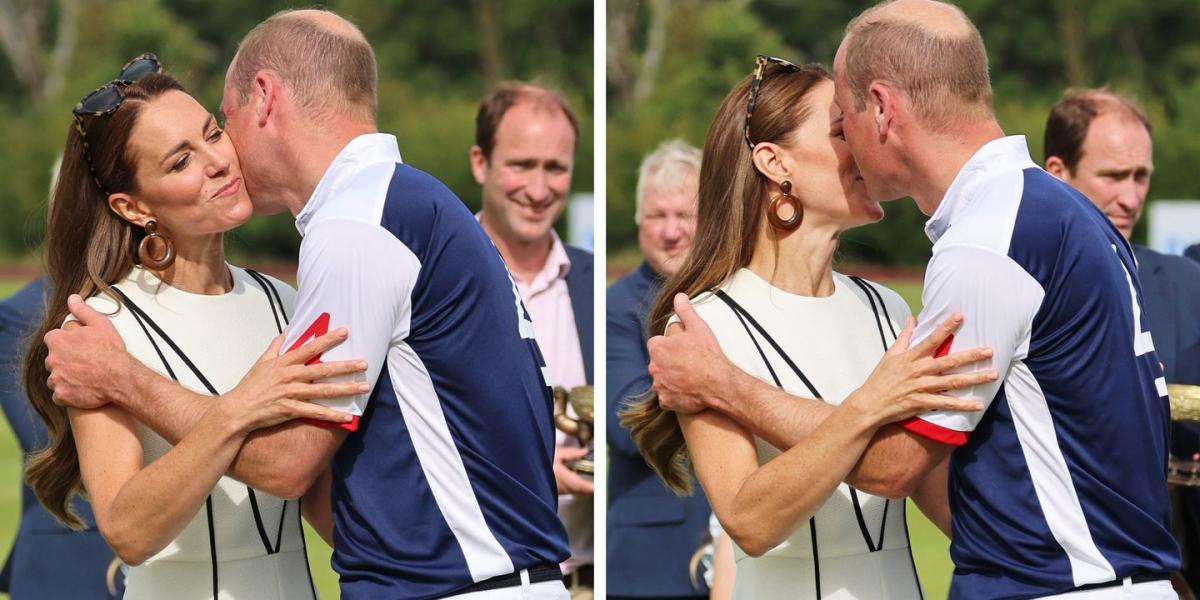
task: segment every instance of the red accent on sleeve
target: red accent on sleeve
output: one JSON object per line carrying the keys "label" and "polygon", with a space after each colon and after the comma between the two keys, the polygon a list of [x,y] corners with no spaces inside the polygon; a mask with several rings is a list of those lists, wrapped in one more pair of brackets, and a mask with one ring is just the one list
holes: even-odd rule
{"label": "red accent on sleeve", "polygon": [[[291,346],[286,350],[289,352],[300,347],[311,339],[318,337],[327,333],[329,329],[330,315],[328,312],[323,312],[318,317]],[[321,355],[317,355],[308,361],[306,365],[317,364],[321,362]]]}
{"label": "red accent on sleeve", "polygon": [[351,421],[341,423],[316,419],[302,418],[300,421],[308,424],[322,427],[343,429],[352,432],[357,431],[360,416],[354,415]]}
{"label": "red accent on sleeve", "polygon": [[954,340],[954,336],[952,333],[936,350],[934,354],[934,358],[939,358],[947,355],[950,350]]}
{"label": "red accent on sleeve", "polygon": [[916,417],[912,417],[898,423],[900,427],[912,433],[941,443],[953,446],[962,446],[967,442],[969,432],[963,432],[943,427]]}

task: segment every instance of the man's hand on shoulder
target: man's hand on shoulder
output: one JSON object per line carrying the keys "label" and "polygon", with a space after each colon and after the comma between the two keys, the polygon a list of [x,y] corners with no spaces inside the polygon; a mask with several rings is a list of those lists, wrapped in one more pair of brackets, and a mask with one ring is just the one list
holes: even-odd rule
{"label": "man's hand on shoulder", "polygon": [[734,367],[724,355],[712,331],[696,312],[687,296],[681,293],[674,297],[674,309],[680,321],[670,327],[667,334],[652,337],[647,343],[650,356],[649,371],[662,408],[684,413],[695,413],[710,408],[716,408],[720,398],[714,395],[719,390],[728,389]]}
{"label": "man's hand on shoulder", "polygon": [[131,358],[125,351],[124,343],[109,319],[86,304],[79,295],[71,295],[68,299],[68,308],[76,320],[69,322],[61,328],[48,332],[44,338],[48,351],[45,365],[50,374],[47,383],[54,394],[54,401],[60,405],[83,409],[101,408],[119,395],[122,386],[127,380]]}

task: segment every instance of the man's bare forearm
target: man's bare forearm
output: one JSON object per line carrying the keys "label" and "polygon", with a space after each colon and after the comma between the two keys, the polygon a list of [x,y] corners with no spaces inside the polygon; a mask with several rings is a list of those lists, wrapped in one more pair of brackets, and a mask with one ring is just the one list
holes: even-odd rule
{"label": "man's bare forearm", "polygon": [[[778,448],[785,450],[794,446],[820,426],[835,408],[820,400],[796,396],[739,370],[730,382],[727,393],[713,402],[713,407],[730,416],[755,434]],[[925,440],[916,438],[894,425],[885,425],[878,430],[861,457],[846,479],[846,483],[866,492],[887,496],[903,496],[922,478],[920,452],[936,448],[926,448]]]}
{"label": "man's bare forearm", "polygon": [[[334,434],[319,428],[296,422],[290,422],[250,433],[227,473],[252,487],[283,497],[298,497],[307,486],[301,483],[318,461],[323,468],[329,456],[311,457],[312,450],[324,447],[317,438]],[[196,427],[215,398],[195,393],[153,371],[130,357],[128,385],[121,385],[110,399],[130,411],[141,422],[172,444],[176,444]]]}

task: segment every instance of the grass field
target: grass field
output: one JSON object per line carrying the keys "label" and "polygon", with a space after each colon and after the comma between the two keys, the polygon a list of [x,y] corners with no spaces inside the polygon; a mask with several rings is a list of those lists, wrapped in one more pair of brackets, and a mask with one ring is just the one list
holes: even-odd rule
{"label": "grass field", "polygon": [[[946,598],[952,566],[948,556],[948,540],[909,502],[908,509],[908,521],[913,552],[928,600],[942,600]],[[20,453],[10,429],[0,425],[0,482],[13,482],[0,486],[0,556],[6,555],[16,530],[20,504],[20,492],[16,483],[21,475]],[[330,548],[306,526],[310,564],[321,597],[325,599],[339,598],[336,575],[329,566]],[[909,302],[915,312],[919,309],[920,283],[886,282]],[[0,299],[6,298],[22,286],[25,282],[0,279]],[[6,595],[0,594],[0,599],[7,599]]]}

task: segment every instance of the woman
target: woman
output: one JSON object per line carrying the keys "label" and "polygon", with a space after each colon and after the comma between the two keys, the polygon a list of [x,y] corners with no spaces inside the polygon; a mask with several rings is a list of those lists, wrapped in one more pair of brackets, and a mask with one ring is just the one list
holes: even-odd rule
{"label": "woman", "polygon": [[[76,108],[54,194],[47,236],[48,269],[53,285],[47,313],[35,340],[64,322],[68,294],[78,293],[111,319],[132,356],[197,392],[217,395],[234,387],[266,349],[274,356],[294,300],[295,290],[277,280],[225,263],[222,235],[250,218],[252,211],[232,144],[209,114],[148,53],[128,64],[115,81],[86,96]],[[45,344],[32,344],[24,378],[33,405],[47,424],[50,446],[32,456],[26,468],[29,485],[51,513],[70,526],[81,524],[69,508],[72,495],[86,489],[101,533],[128,566],[126,598],[313,598],[315,594],[308,568],[297,502],[275,498],[224,476],[249,432],[313,412],[256,399],[238,407],[219,397],[193,430],[173,446],[114,404],[88,412],[56,406],[46,385]]]}
{"label": "woman", "polygon": [[[661,291],[650,314],[650,331],[664,331],[671,319],[673,296],[686,292],[698,314],[710,325],[725,354],[740,368],[797,395],[821,399],[838,406],[816,430],[797,445],[783,452],[716,410],[677,416],[662,411],[653,397],[632,405],[624,417],[645,457],[670,487],[681,493],[689,491],[684,459],[688,457],[722,526],[736,544],[737,573],[733,596],[738,599],[853,598],[880,600],[922,597],[908,546],[903,503],[859,492],[843,483],[880,426],[932,409],[978,410],[980,404],[921,393],[953,387],[947,377],[933,377],[912,395],[913,385],[892,385],[912,371],[912,352],[907,352],[912,326],[908,308],[897,294],[879,285],[839,274],[831,268],[840,233],[882,218],[881,206],[870,200],[844,140],[829,75],[819,66],[800,66],[761,56],[754,74],[738,84],[720,106],[706,140],[699,192],[697,230],[685,264]],[[934,360],[932,374],[983,355],[981,349]],[[940,492],[931,484],[929,509],[937,522],[945,523],[944,479]],[[971,374],[968,385],[996,378],[993,372]]]}

